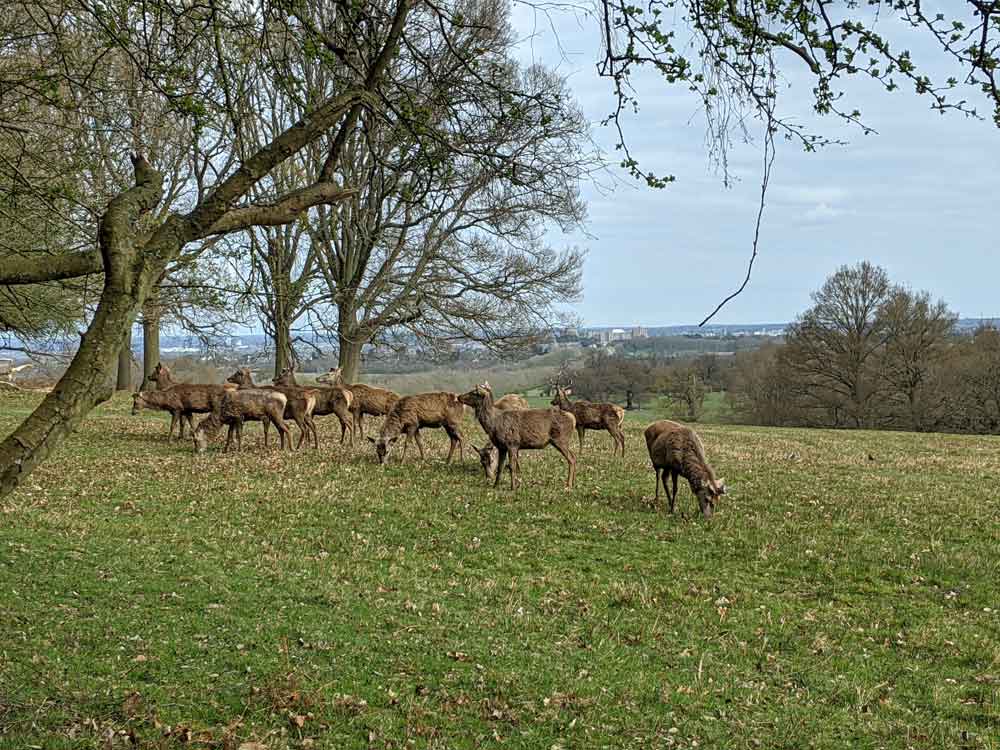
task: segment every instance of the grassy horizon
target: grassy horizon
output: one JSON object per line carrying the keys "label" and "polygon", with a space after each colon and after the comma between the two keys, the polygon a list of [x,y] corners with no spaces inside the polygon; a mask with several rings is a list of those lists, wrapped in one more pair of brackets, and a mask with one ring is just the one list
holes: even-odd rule
{"label": "grassy horizon", "polygon": [[[131,418],[127,393],[104,405],[15,493],[0,501],[0,748],[421,748],[1000,748],[1000,438],[698,425],[708,456],[732,490],[709,523],[697,517],[695,500],[683,486],[673,518],[652,504],[653,484],[639,419],[626,420],[627,456],[614,459],[607,434],[588,433],[574,491],[563,490],[564,464],[554,450],[524,453],[521,492],[489,488],[474,458],[446,467],[444,432],[427,431],[428,458],[378,467],[368,442],[342,450],[335,418],[320,419],[320,451],[263,451],[258,426],[246,429],[243,454],[194,455],[189,442],[166,441],[167,419],[149,412]],[[2,394],[0,427],[9,431],[38,401],[37,394]],[[483,434],[470,418],[464,434],[479,445]]]}

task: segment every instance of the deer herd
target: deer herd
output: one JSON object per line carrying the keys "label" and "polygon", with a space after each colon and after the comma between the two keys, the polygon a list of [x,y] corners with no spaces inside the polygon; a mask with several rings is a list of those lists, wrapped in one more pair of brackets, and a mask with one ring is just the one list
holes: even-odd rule
{"label": "deer herd", "polygon": [[[223,385],[176,383],[167,367],[160,362],[150,377],[157,388],[133,393],[133,415],[147,408],[171,413],[170,438],[176,426],[179,440],[189,431],[197,453],[203,453],[223,425],[227,426],[226,450],[241,450],[243,422],[263,422],[265,448],[269,441],[269,427],[275,426],[281,449],[293,449],[289,419],[299,428],[296,450],[309,440],[318,449],[315,416],[336,415],[341,427],[340,442],[353,444],[357,433],[364,439],[364,416],[385,417],[377,437],[368,436],[380,464],[385,464],[394,445],[403,437],[401,460],[405,457],[412,438],[423,460],[425,455],[420,433],[423,428],[442,428],[451,440],[447,460],[449,464],[457,448],[460,462],[465,456],[461,429],[466,407],[471,408],[488,439],[481,448],[474,446],[487,478],[497,487],[507,467],[512,491],[517,489],[521,472],[520,451],[544,449],[551,444],[567,463],[566,488],[574,487],[577,460],[570,443],[575,430],[581,454],[586,430],[605,430],[612,436],[614,453],[625,456],[624,409],[614,404],[570,401],[571,389],[550,383],[554,395],[549,408],[531,408],[523,397],[512,393],[496,399],[487,381],[465,393],[433,392],[401,396],[390,390],[362,384],[345,384],[337,367],[317,378],[318,387],[298,385],[293,367],[287,368],[267,386],[254,383],[250,369],[241,366]],[[669,420],[659,420],[646,427],[645,440],[655,475],[655,501],[662,483],[670,513],[674,512],[679,476],[686,479],[704,517],[710,517],[720,496],[726,493],[725,482],[717,477],[706,459],[702,441],[691,428]],[[208,415],[195,427],[192,421],[193,414]]]}

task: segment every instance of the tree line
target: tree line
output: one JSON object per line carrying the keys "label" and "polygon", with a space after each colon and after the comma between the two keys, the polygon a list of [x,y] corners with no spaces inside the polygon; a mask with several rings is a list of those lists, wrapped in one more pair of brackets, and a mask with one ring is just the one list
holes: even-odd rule
{"label": "tree line", "polygon": [[986,323],[969,335],[956,331],[957,315],[942,301],[892,281],[884,269],[868,262],[839,268],[812,296],[813,305],[796,318],[781,341],[764,343],[753,350],[738,350],[729,355],[705,354],[694,357],[662,358],[623,350],[616,354],[600,350],[589,355],[579,367],[568,369],[560,376],[586,399],[623,401],[629,393],[637,404],[666,406],[675,417],[697,422],[703,415],[706,395],[724,391],[731,421],[760,425],[957,432],[984,434],[1000,432],[1000,330]]}
{"label": "tree line", "polygon": [[837,270],[812,296],[813,305],[790,325],[784,342],[734,357],[727,392],[737,414],[748,422],[767,425],[994,433],[1000,428],[1000,331],[988,324],[981,327],[970,336],[956,333],[956,315],[943,301],[934,301],[926,291],[917,292],[892,282],[884,269],[866,262]]}

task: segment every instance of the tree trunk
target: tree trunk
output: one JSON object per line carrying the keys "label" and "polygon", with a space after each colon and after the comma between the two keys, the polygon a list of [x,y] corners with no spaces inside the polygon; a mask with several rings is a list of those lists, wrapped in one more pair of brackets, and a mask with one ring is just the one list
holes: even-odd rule
{"label": "tree trunk", "polygon": [[279,307],[275,311],[273,323],[274,329],[275,359],[275,368],[274,377],[281,376],[282,371],[292,364],[293,360],[291,342],[290,324],[283,309]]}
{"label": "tree trunk", "polygon": [[143,343],[143,388],[150,387],[151,377],[160,358],[160,321],[159,312],[154,305],[147,304],[144,308],[142,319]]}
{"label": "tree trunk", "polygon": [[130,292],[123,293],[110,282],[112,274],[107,274],[105,288],[100,304],[71,364],[55,387],[28,418],[0,444],[0,495],[5,495],[17,488],[23,479],[58,447],[62,440],[76,429],[93,407],[109,398],[113,392],[109,375],[113,370],[140,303]]}
{"label": "tree trunk", "polygon": [[132,391],[132,356],[131,347],[132,333],[130,325],[123,344],[118,354],[116,385],[116,391]]}
{"label": "tree trunk", "polygon": [[361,341],[354,337],[347,338],[341,334],[338,338],[339,346],[339,356],[338,365],[341,369],[341,375],[344,381],[348,383],[352,383],[356,382],[360,372],[361,355],[364,342]]}
{"label": "tree trunk", "polygon": [[[153,207],[162,196],[162,177],[140,157],[133,157],[136,173],[136,185],[113,199],[101,221],[98,236],[104,271],[104,286],[98,306],[75,356],[61,379],[35,410],[0,445],[0,496],[8,494],[18,487],[31,471],[57,448],[64,438],[76,429],[95,405],[109,398],[112,393],[111,374],[151,281],[180,247],[158,247],[147,262],[137,263],[138,249],[134,243],[133,226],[140,213]],[[175,236],[169,236],[167,241],[175,241]]]}

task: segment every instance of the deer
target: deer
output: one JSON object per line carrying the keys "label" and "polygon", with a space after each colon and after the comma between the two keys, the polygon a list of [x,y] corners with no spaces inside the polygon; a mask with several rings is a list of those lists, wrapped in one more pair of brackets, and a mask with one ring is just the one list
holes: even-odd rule
{"label": "deer", "polygon": [[623,459],[625,454],[625,438],[622,428],[624,417],[624,408],[608,403],[595,403],[587,401],[570,402],[569,397],[573,390],[569,387],[565,388],[554,384],[555,392],[551,405],[573,414],[576,420],[576,428],[579,439],[580,452],[582,453],[586,430],[607,430],[614,440],[613,451],[617,455],[619,447]]}
{"label": "deer", "polygon": [[179,424],[178,439],[184,439],[185,422],[193,433],[192,415],[198,413],[209,413],[216,409],[226,391],[236,386],[208,384],[188,384],[176,382],[166,365],[158,362],[150,379],[157,384],[157,390],[141,390],[133,394],[133,405],[132,414],[136,416],[142,408],[169,411],[172,417],[168,437],[172,439],[175,425]]}
{"label": "deer", "polygon": [[520,474],[519,451],[523,449],[542,449],[551,444],[566,460],[568,468],[566,488],[571,489],[575,483],[576,459],[569,445],[576,423],[573,414],[556,408],[500,410],[495,407],[492,390],[486,382],[459,396],[460,402],[474,408],[478,420],[498,453],[494,482],[494,489],[499,486],[505,463],[509,459],[511,490],[516,491]]}
{"label": "deer", "polygon": [[[279,391],[271,390],[242,388],[232,390],[225,394],[219,408],[199,423],[192,435],[196,453],[204,453],[207,449],[208,441],[223,424],[228,426],[226,445],[224,450],[229,451],[235,434],[236,451],[242,451],[242,426],[245,421],[260,421],[273,424],[279,433],[281,450],[291,449],[291,440],[288,428],[283,419],[287,403],[287,397]],[[265,431],[265,446],[267,445]]]}
{"label": "deer", "polygon": [[[341,427],[340,445],[344,443],[346,433],[350,434],[350,445],[354,446],[354,426],[351,408],[353,401],[353,392],[342,386],[337,385],[325,387],[319,387],[315,389],[317,393],[313,417],[333,414],[337,417]],[[291,366],[284,369],[279,376],[272,381],[275,386],[299,386],[295,377],[295,367]]]}
{"label": "deer", "polygon": [[[654,502],[658,501],[659,489],[661,481],[668,500],[669,513],[674,514],[678,475],[687,479],[692,492],[698,500],[700,510],[705,518],[711,517],[719,497],[728,493],[724,479],[717,479],[714,471],[705,458],[704,446],[699,436],[691,428],[669,420],[662,420],[647,426],[645,433],[649,455],[656,477],[656,491]],[[672,481],[672,492],[668,485],[668,476]]]}
{"label": "deer", "polygon": [[[315,424],[312,416],[316,401],[317,390],[293,386],[256,385],[248,367],[240,367],[226,380],[242,389],[249,388],[258,388],[264,390],[275,390],[284,394],[287,400],[284,414],[284,418],[294,420],[300,431],[300,436],[295,448],[299,449],[306,438],[311,434],[313,438],[314,448],[318,448],[318,439]],[[265,446],[267,444],[269,421],[264,421]]]}
{"label": "deer", "polygon": [[399,394],[387,389],[367,385],[362,383],[348,384],[343,381],[342,374],[342,368],[332,368],[326,373],[317,377],[317,383],[342,387],[352,393],[353,397],[351,408],[354,426],[359,433],[361,438],[365,438],[363,419],[364,415],[387,416],[395,404],[400,398]]}
{"label": "deer", "polygon": [[[491,442],[487,442],[481,447],[471,445],[478,455],[486,476],[488,480],[492,480],[496,469],[497,459],[497,452]],[[502,410],[528,409],[529,405],[525,398],[517,394],[507,394],[496,401],[494,405],[496,409]]]}
{"label": "deer", "polygon": [[446,392],[429,392],[400,398],[394,405],[385,420],[377,440],[371,436],[367,438],[375,447],[379,464],[384,465],[387,461],[390,449],[401,435],[405,436],[401,460],[404,460],[411,436],[415,441],[423,461],[425,457],[419,430],[424,427],[443,428],[450,438],[450,447],[446,462],[450,463],[456,447],[459,451],[459,461],[464,460],[462,435],[460,425],[464,415],[464,407],[457,394]]}

